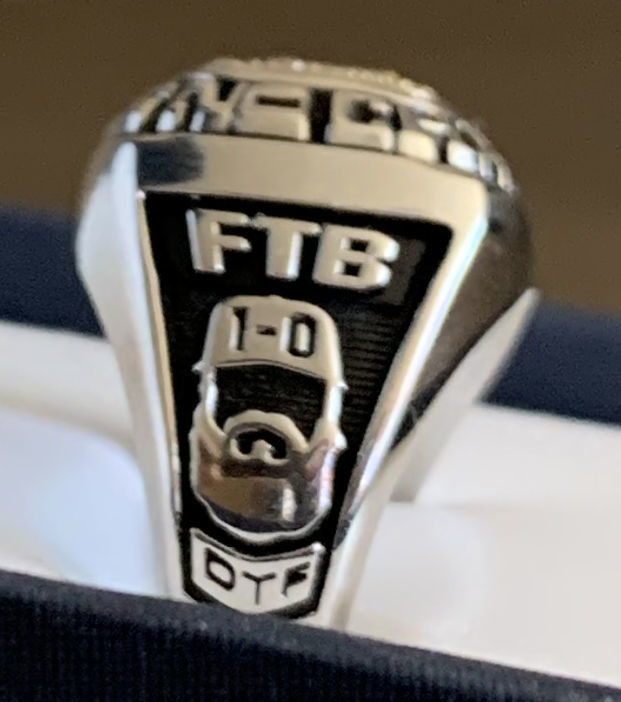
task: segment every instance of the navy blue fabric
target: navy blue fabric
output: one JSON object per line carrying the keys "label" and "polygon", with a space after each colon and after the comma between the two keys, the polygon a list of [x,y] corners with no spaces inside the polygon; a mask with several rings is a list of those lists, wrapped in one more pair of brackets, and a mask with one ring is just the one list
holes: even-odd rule
{"label": "navy blue fabric", "polygon": [[72,330],[89,334],[100,334],[99,325],[89,301],[75,271],[74,228],[72,221],[66,217],[57,214],[25,211],[17,208],[0,207],[0,318],[35,325]]}
{"label": "navy blue fabric", "polygon": [[535,315],[522,343],[517,350],[508,368],[488,397],[488,401],[502,405],[530,410],[541,411],[600,422],[621,424],[621,319],[562,306],[543,304]]}
{"label": "navy blue fabric", "polygon": [[98,702],[176,702],[416,702],[621,702],[621,691],[407,647],[393,645],[296,624],[275,617],[243,615],[215,605],[181,603],[102,591],[0,572],[0,699],[4,702]]}
{"label": "navy blue fabric", "polygon": [[[539,309],[514,358],[503,376],[488,397],[488,401],[502,405],[610,423],[621,423],[621,320],[605,316],[544,303]],[[74,255],[74,225],[70,219],[47,213],[34,213],[6,207],[0,209],[0,319],[100,335],[100,328],[87,296],[75,272]]]}

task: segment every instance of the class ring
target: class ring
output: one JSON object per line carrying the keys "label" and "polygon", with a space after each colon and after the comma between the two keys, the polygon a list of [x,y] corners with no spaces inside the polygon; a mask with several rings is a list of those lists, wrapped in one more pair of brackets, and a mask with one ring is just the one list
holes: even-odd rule
{"label": "class ring", "polygon": [[118,360],[131,410],[137,457],[144,479],[164,592],[171,597],[217,603],[247,613],[273,613],[333,627],[344,625],[382,509],[390,499],[411,500],[463,410],[483,392],[509,353],[537,298],[530,284],[530,247],[526,220],[507,164],[477,127],[461,118],[433,89],[385,72],[282,59],[246,61],[219,58],[148,93],[110,125],[87,176],[77,247],[79,268]]}

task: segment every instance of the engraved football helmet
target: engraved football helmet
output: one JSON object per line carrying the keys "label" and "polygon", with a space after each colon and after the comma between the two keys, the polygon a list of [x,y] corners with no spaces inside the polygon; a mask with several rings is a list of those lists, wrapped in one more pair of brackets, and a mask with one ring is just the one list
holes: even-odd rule
{"label": "engraved football helmet", "polygon": [[241,531],[245,539],[260,541],[295,535],[317,523],[331,506],[334,461],[346,445],[339,423],[344,384],[337,331],[334,323],[326,312],[312,304],[276,297],[236,296],[218,305],[211,314],[202,360],[195,367],[202,374],[201,399],[194,412],[191,436],[191,472],[193,489],[215,520],[233,533]]}

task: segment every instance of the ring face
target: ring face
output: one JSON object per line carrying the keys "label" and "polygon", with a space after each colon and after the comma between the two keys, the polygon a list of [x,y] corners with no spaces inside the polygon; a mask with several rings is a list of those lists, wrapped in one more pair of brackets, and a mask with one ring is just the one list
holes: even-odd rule
{"label": "ring face", "polygon": [[330,567],[362,500],[379,475],[379,467],[414,412],[420,412],[474,340],[525,289],[523,256],[508,279],[497,251],[510,252],[515,243],[498,236],[489,253],[500,262],[503,282],[492,305],[477,310],[461,327],[453,348],[430,358],[479,251],[487,245],[493,202],[513,203],[513,184],[506,164],[477,130],[457,116],[432,90],[389,74],[284,60],[245,62],[221,59],[158,90],[138,103],[123,119],[115,148],[131,143],[136,181],[136,213],[155,345],[159,348],[162,402],[167,408],[172,493],[184,593],[197,600],[214,600],[246,612],[276,612],[298,617],[317,611]]}
{"label": "ring face", "polygon": [[[167,337],[179,452],[181,509],[179,522],[182,550],[188,550],[186,590],[196,599],[209,596],[247,611],[282,609],[282,597],[270,598],[272,577],[253,591],[251,567],[228,553],[260,559],[277,555],[280,568],[294,567],[295,585],[283,583],[292,613],[316,606],[307,589],[318,595],[323,571],[316,555],[331,549],[335,523],[366,430],[395,355],[447,247],[450,234],[443,226],[408,219],[304,207],[261,200],[227,201],[148,192],[144,203],[155,271],[158,277]],[[307,554],[307,569],[297,571],[302,551]],[[215,543],[222,545],[217,568]],[[198,561],[196,549],[207,554]],[[275,566],[266,575],[279,573]]]}

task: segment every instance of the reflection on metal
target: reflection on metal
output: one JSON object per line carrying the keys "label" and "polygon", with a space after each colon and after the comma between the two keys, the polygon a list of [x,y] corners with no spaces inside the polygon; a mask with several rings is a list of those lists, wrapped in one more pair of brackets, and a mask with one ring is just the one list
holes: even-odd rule
{"label": "reflection on metal", "polygon": [[[220,303],[212,312],[202,359],[196,368],[201,374],[201,399],[195,411],[191,439],[192,455],[191,468],[193,489],[219,523],[250,542],[294,536],[312,526],[325,515],[331,504],[333,476],[336,459],[346,444],[339,427],[344,384],[337,331],[333,322],[323,310],[311,304],[275,297],[237,296]],[[287,393],[296,391],[295,384],[271,388],[271,392],[280,393],[283,412],[265,412],[253,406],[254,397],[248,397],[237,413],[218,419],[219,394],[231,391],[231,387],[220,388],[220,373],[225,369],[249,369],[258,374],[266,367],[281,369],[313,378],[320,384],[322,397],[311,435],[306,438],[296,424],[300,418],[285,415]],[[288,374],[288,381],[295,383],[295,375]]]}
{"label": "reflection on metal", "polygon": [[394,153],[434,163],[445,163],[456,169],[475,174],[492,185],[511,191],[515,188],[508,166],[476,125],[463,119],[431,88],[402,78],[393,73],[353,68],[344,68],[292,59],[246,62],[229,59],[221,59],[184,76],[175,84],[166,84],[138,102],[124,118],[120,127],[129,133],[151,132],[160,133],[225,133],[250,136],[264,136],[306,142],[320,140],[324,143]]}
{"label": "reflection on metal", "polygon": [[[252,253],[252,245],[242,234],[245,227],[266,231],[267,247],[266,274],[270,277],[294,280],[300,275],[304,237],[320,238],[312,276],[315,282],[326,285],[364,291],[387,287],[392,275],[389,265],[399,256],[399,244],[391,237],[381,232],[366,228],[324,224],[260,215],[251,219],[241,212],[191,209],[185,213],[193,265],[196,271],[225,274],[224,251]],[[235,228],[236,234],[224,234],[223,228]]]}

